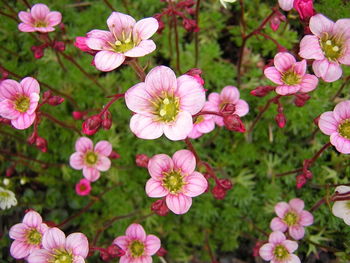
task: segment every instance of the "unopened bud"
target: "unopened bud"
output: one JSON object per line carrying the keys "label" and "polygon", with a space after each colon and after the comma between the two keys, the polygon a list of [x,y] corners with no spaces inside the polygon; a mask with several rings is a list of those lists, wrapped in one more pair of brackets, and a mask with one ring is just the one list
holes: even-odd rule
{"label": "unopened bud", "polygon": [[37,147],[38,148],[43,152],[47,152],[47,143],[46,139],[43,138],[39,136],[36,139],[35,144]]}
{"label": "unopened bud", "polygon": [[112,125],[112,121],[109,119],[105,119],[101,121],[103,122],[102,123],[101,125],[104,130],[108,130],[110,129]]}
{"label": "unopened bud", "polygon": [[267,95],[270,91],[274,90],[274,87],[270,86],[260,86],[250,92],[251,95],[258,97],[263,97]]}
{"label": "unopened bud", "polygon": [[108,157],[111,159],[119,159],[120,158],[120,154],[116,153],[118,152],[112,151],[110,155]]}
{"label": "unopened bud", "polygon": [[49,90],[48,90],[44,92],[42,98],[43,100],[47,100],[52,97],[52,92]]}
{"label": "unopened bud", "polygon": [[10,124],[11,122],[11,120],[9,119],[0,117],[0,123],[6,124]]}
{"label": "unopened bud", "polygon": [[156,253],[157,256],[161,257],[165,256],[168,252],[167,250],[162,247],[160,247],[160,248]]}
{"label": "unopened bud", "polygon": [[65,50],[65,43],[61,41],[54,41],[53,48],[56,49],[56,50],[61,52]]}
{"label": "unopened bud", "polygon": [[219,179],[217,183],[223,188],[226,190],[230,190],[232,187],[233,186],[231,181],[228,179]]}
{"label": "unopened bud", "polygon": [[107,252],[111,258],[121,257],[121,256],[125,255],[125,251],[124,251],[118,246],[114,244],[110,245],[107,249]]}
{"label": "unopened bud", "polygon": [[52,97],[47,100],[49,101],[47,101],[49,105],[54,106],[56,106],[64,102],[64,98],[57,96],[52,96]]}
{"label": "unopened bud", "polygon": [[75,112],[72,112],[72,116],[75,120],[79,120],[83,119],[83,118],[86,114],[87,113],[77,111],[73,111]]}
{"label": "unopened bud", "polygon": [[166,216],[168,214],[169,210],[164,200],[162,199],[155,201],[151,206],[151,210],[157,214],[161,216]]}
{"label": "unopened bud", "polygon": [[146,168],[148,167],[148,163],[150,158],[147,155],[143,154],[137,154],[135,160],[137,166]]}
{"label": "unopened bud", "polygon": [[27,142],[30,144],[34,144],[36,141],[37,137],[37,133],[35,132],[34,132],[27,138]]}
{"label": "unopened bud", "polygon": [[295,96],[294,103],[297,107],[301,107],[305,105],[307,101],[311,98],[311,96],[305,93],[301,93],[303,94],[296,94]]}
{"label": "unopened bud", "polygon": [[234,115],[225,115],[223,118],[225,127],[229,130],[231,131],[242,132],[242,133],[246,131],[245,127],[239,116],[236,114],[232,114]]}
{"label": "unopened bud", "polygon": [[297,189],[300,189],[301,188],[306,184],[307,180],[305,176],[303,175],[305,174],[298,174],[300,175],[296,176],[296,185]]}
{"label": "unopened bud", "polygon": [[6,170],[6,175],[5,173],[6,177],[10,177],[14,174],[16,170],[15,171],[15,167],[16,166],[13,165],[9,166]]}
{"label": "unopened bud", "polygon": [[184,27],[186,31],[191,32],[198,32],[200,30],[196,22],[196,20],[190,19],[183,19],[183,27]]}
{"label": "unopened bud", "polygon": [[214,197],[215,198],[219,200],[221,200],[225,198],[227,190],[225,189],[219,185],[215,185],[212,190],[213,191],[211,191]]}
{"label": "unopened bud", "polygon": [[82,128],[82,132],[87,135],[92,135],[96,133],[100,127],[102,122],[102,121],[99,115],[94,115],[83,122]]}
{"label": "unopened bud", "polygon": [[277,124],[280,128],[284,128],[286,124],[286,119],[284,114],[282,113],[278,113],[275,118],[275,120]]}

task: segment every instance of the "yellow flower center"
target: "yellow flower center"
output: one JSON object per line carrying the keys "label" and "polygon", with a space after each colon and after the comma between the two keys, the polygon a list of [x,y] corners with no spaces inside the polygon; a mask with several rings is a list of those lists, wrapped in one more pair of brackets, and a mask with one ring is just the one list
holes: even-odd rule
{"label": "yellow flower center", "polygon": [[197,124],[198,124],[204,121],[204,117],[201,115],[197,117],[196,118],[194,123]]}
{"label": "yellow flower center", "polygon": [[29,109],[30,105],[30,101],[29,97],[25,96],[20,96],[17,98],[16,99],[14,103],[15,105],[15,109],[20,112],[24,113],[25,112]]}
{"label": "yellow flower center", "polygon": [[350,119],[348,119],[343,122],[343,123],[339,125],[338,130],[339,134],[343,137],[347,139],[350,139]]}
{"label": "yellow flower center", "polygon": [[[110,43],[109,41],[109,44],[113,50],[114,51],[119,53],[123,53],[135,47],[137,43],[133,40],[132,33],[131,29],[128,34],[127,36],[124,30],[119,38],[115,35],[114,36],[116,40],[114,43]],[[114,31],[112,31],[113,33],[114,35]]]}
{"label": "yellow flower center", "polygon": [[273,253],[276,259],[280,260],[284,260],[288,258],[289,254],[288,250],[282,245],[277,245],[274,250]]}
{"label": "yellow flower center", "polygon": [[85,158],[85,162],[89,165],[93,165],[97,163],[98,159],[98,157],[96,153],[92,152],[88,152],[87,154],[86,152]]}
{"label": "yellow flower center", "polygon": [[133,241],[129,247],[129,248],[131,252],[132,257],[137,258],[135,257],[139,257],[143,255],[145,249],[144,244],[137,240],[135,241]]}
{"label": "yellow flower center", "polygon": [[54,251],[53,258],[50,260],[48,261],[51,263],[73,263],[73,257],[72,253],[70,253],[65,250],[60,250],[58,249]]}
{"label": "yellow flower center", "polygon": [[292,226],[296,224],[297,223],[299,219],[298,215],[294,212],[290,211],[291,212],[287,212],[287,213],[284,217],[284,219],[283,219],[288,226]]}
{"label": "yellow flower center", "polygon": [[331,61],[335,61],[342,56],[343,50],[344,39],[340,36],[331,36],[327,33],[323,33],[321,38],[320,41],[320,45],[323,52],[326,58]]}
{"label": "yellow flower center", "polygon": [[36,21],[34,25],[36,27],[47,27],[48,25],[48,23],[44,21]]}
{"label": "yellow flower center", "polygon": [[163,172],[164,177],[163,180],[163,185],[170,193],[175,194],[179,193],[182,189],[185,184],[183,177],[180,171],[173,171],[169,172]]}
{"label": "yellow flower center", "polygon": [[299,84],[301,80],[300,76],[299,75],[295,73],[293,69],[287,71],[282,74],[282,80],[285,84],[290,86]]}
{"label": "yellow flower center", "polygon": [[37,229],[33,228],[31,230],[30,228],[28,232],[27,230],[26,236],[27,238],[27,242],[32,245],[39,245],[41,243],[42,235]]}
{"label": "yellow flower center", "polygon": [[163,94],[165,95],[157,98],[153,101],[152,102],[154,106],[154,111],[153,113],[158,116],[159,120],[163,121],[164,122],[171,122],[175,120],[179,112],[179,100],[177,97],[167,94]]}

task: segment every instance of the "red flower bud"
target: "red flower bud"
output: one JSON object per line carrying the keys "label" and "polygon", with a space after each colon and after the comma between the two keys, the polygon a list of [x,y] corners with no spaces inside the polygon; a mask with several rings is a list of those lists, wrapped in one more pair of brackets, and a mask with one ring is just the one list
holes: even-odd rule
{"label": "red flower bud", "polygon": [[47,143],[46,139],[43,138],[39,136],[37,136],[35,143],[36,147],[40,149],[43,152],[47,152]]}
{"label": "red flower bud", "polygon": [[253,253],[252,253],[254,257],[258,257],[259,255],[260,246],[261,248],[262,246],[263,245],[267,242],[261,241],[257,241],[255,244],[254,248],[253,249]]}
{"label": "red flower bud", "polygon": [[284,114],[282,113],[278,113],[275,118],[275,120],[277,124],[280,128],[284,128],[284,127],[286,123],[286,119]]}
{"label": "red flower bud", "polygon": [[311,171],[309,170],[308,170],[303,173],[306,179],[312,179],[313,175]]}
{"label": "red flower bud", "polygon": [[56,50],[61,52],[65,50],[65,43],[61,41],[54,41],[53,48],[56,49]]}
{"label": "red flower bud", "polygon": [[270,26],[273,31],[277,31],[280,25],[281,21],[286,21],[286,17],[280,12],[278,12],[280,11],[276,12],[270,20]]}
{"label": "red flower bud", "polygon": [[230,190],[232,187],[233,186],[231,181],[228,179],[219,179],[217,183],[223,188],[226,190]]}
{"label": "red flower bud", "polygon": [[37,133],[35,132],[34,132],[27,138],[27,142],[30,144],[34,144],[36,141],[37,137]]}
{"label": "red flower bud", "polygon": [[44,51],[47,46],[47,44],[43,44],[38,46],[33,46],[32,45],[31,50],[33,53],[35,58],[38,59],[42,58],[44,54]]}
{"label": "red flower bud", "polygon": [[102,121],[99,115],[95,115],[93,116],[92,116],[83,122],[82,128],[82,132],[87,135],[92,135],[96,133],[101,126]]}
{"label": "red flower bud", "polygon": [[232,115],[225,115],[223,119],[224,120],[224,124],[227,129],[231,131],[242,132],[242,133],[246,131],[245,127],[243,123],[239,117],[238,115],[234,114]]}
{"label": "red flower bud", "polygon": [[297,107],[301,107],[305,105],[307,101],[311,98],[311,96],[305,93],[300,93],[302,94],[296,94],[295,96],[294,103]]}
{"label": "red flower bud", "polygon": [[121,257],[121,256],[125,255],[125,251],[124,251],[118,246],[114,244],[110,245],[107,249],[107,252],[111,258]]}
{"label": "red flower bud", "polygon": [[219,185],[215,185],[212,190],[213,191],[211,191],[214,197],[215,198],[219,200],[221,200],[225,198],[226,194],[227,191],[222,187]]}
{"label": "red flower bud", "polygon": [[100,254],[100,258],[104,261],[109,261],[111,258],[107,250],[104,249],[102,250],[103,249],[99,250]]}
{"label": "red flower bud", "polygon": [[0,80],[3,80],[7,79],[9,75],[9,73],[7,71],[0,67],[0,69],[1,79]]}
{"label": "red flower bud", "polygon": [[157,32],[159,34],[161,34],[165,27],[165,25],[162,19],[162,16],[163,14],[158,13],[153,16],[158,22],[158,26],[159,24]]}
{"label": "red flower bud", "polygon": [[270,86],[260,86],[250,92],[251,95],[258,97],[263,97],[267,95],[270,91],[274,90],[274,87]]}
{"label": "red flower bud", "polygon": [[120,156],[117,152],[113,151],[112,151],[110,155],[108,157],[111,159],[119,159],[120,157]]}
{"label": "red flower bud", "polygon": [[101,125],[104,130],[108,130],[110,129],[112,125],[112,121],[109,119],[104,119],[101,124]]}
{"label": "red flower bud", "polygon": [[146,168],[148,167],[149,157],[147,155],[143,154],[137,154],[135,160],[137,166]]}
{"label": "red flower bud", "polygon": [[64,98],[57,96],[52,96],[52,97],[47,100],[49,101],[47,101],[49,105],[54,106],[56,106],[64,102]]}
{"label": "red flower bud", "polygon": [[293,6],[297,11],[298,12],[301,19],[305,21],[308,21],[311,17],[315,15],[315,12],[313,6],[313,0],[294,0]]}
{"label": "red flower bud", "polygon": [[14,165],[10,165],[6,170],[6,175],[5,173],[6,177],[10,177],[14,174],[16,170],[15,171],[15,166]]}
{"label": "red flower bud", "polygon": [[161,216],[166,216],[168,214],[169,210],[164,200],[165,199],[161,199],[156,201],[151,205],[151,210],[157,214]]}
{"label": "red flower bud", "polygon": [[84,112],[75,111],[72,113],[72,117],[76,120],[80,120],[84,118],[83,117],[87,114]]}
{"label": "red flower bud", "polygon": [[195,20],[191,19],[189,19],[185,18],[184,20],[183,18],[183,25],[186,31],[191,32],[198,32],[199,30],[199,28]]}
{"label": "red flower bud", "polygon": [[43,100],[47,100],[52,97],[52,92],[49,90],[48,90],[44,92],[42,98]]}
{"label": "red flower bud", "polygon": [[161,257],[165,256],[168,252],[167,250],[162,247],[160,247],[160,248],[156,253],[156,255]]}
{"label": "red flower bud", "polygon": [[296,176],[296,185],[297,189],[300,189],[301,188],[306,184],[307,180],[305,176],[303,175],[305,174],[298,174],[300,175]]}

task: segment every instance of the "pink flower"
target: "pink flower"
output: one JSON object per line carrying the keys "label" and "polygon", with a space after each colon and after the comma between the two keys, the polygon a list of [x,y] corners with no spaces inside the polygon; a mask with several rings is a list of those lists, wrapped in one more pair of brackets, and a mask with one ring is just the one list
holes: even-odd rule
{"label": "pink flower", "polygon": [[300,41],[300,50],[299,55],[306,59],[315,59],[312,66],[316,76],[321,78],[327,82],[332,82],[338,80],[342,75],[342,68],[339,64],[350,65],[350,19],[338,19],[335,23],[321,14],[314,15],[316,16],[311,17],[309,26],[313,35],[307,35]]}
{"label": "pink flower", "polygon": [[299,15],[302,20],[306,20],[315,15],[315,12],[313,6],[313,0],[295,0],[293,5],[296,10],[298,11]]}
{"label": "pink flower", "polygon": [[86,45],[91,49],[98,51],[95,56],[94,61],[96,68],[102,71],[112,71],[121,65],[127,57],[141,57],[153,52],[156,48],[155,42],[148,39],[158,30],[158,21],[154,18],[145,18],[137,22],[131,16],[116,12],[112,12],[112,13],[107,20],[107,24],[109,28],[109,31],[101,30],[93,30],[87,33]]}
{"label": "pink flower", "polygon": [[337,151],[341,153],[348,154],[350,153],[350,100],[338,103],[335,107],[333,111],[324,112],[319,118],[318,125],[321,131],[325,134],[330,136],[330,141],[332,145],[336,147]]}
{"label": "pink flower", "polygon": [[107,141],[99,141],[94,148],[93,143],[88,137],[80,137],[76,142],[75,146],[76,152],[70,156],[70,166],[74,169],[79,170],[83,169],[83,174],[85,178],[91,182],[96,181],[100,176],[100,171],[108,171],[112,163],[108,157],[112,151],[112,145]]}
{"label": "pink flower", "polygon": [[279,5],[281,9],[285,11],[289,11],[293,8],[293,4],[294,0],[278,0]]}
{"label": "pink flower", "polygon": [[[188,135],[188,137],[194,139],[198,138],[204,134],[211,132],[215,127],[215,123],[213,115],[205,114],[207,115],[201,115],[196,117],[194,123],[193,122],[193,127],[191,131]],[[207,109],[206,104],[201,111],[205,111]]]}
{"label": "pink flower", "polygon": [[30,77],[26,77],[19,83],[13,80],[7,79],[0,82],[0,116],[7,119],[11,120],[11,124],[17,129],[26,129],[32,125],[36,117],[35,111],[38,105],[40,88],[37,80]]}
{"label": "pink flower", "polygon": [[280,95],[287,95],[294,94],[298,92],[306,93],[314,90],[317,86],[318,82],[318,78],[315,76],[310,74],[306,74],[306,67],[307,69],[306,59],[296,63],[295,57],[290,54],[286,52],[281,52],[276,54],[274,58],[274,66],[266,68],[264,71],[265,76],[273,82],[277,84],[276,93]]}
{"label": "pink flower", "polygon": [[152,263],[152,256],[159,250],[161,246],[161,242],[159,238],[154,235],[146,235],[146,233],[142,226],[134,223],[129,226],[126,230],[125,236],[120,236],[116,238],[113,242],[115,244],[127,253],[120,257],[120,263]]}
{"label": "pink flower", "polygon": [[22,223],[17,224],[11,227],[9,234],[10,238],[14,239],[10,249],[10,252],[13,257],[17,259],[21,259],[26,257],[35,250],[41,248],[43,234],[47,231],[48,227],[46,224],[42,223],[42,219],[39,213],[35,211],[31,210],[31,211],[27,212],[23,219]]}
{"label": "pink flower", "polygon": [[[233,86],[228,86],[224,87],[220,94],[215,92],[211,93],[208,98],[208,101],[206,105],[206,109],[210,111],[220,112],[220,111],[224,109],[227,104],[231,104],[235,106],[235,110],[231,112],[231,115],[234,114],[238,115],[240,117],[245,116],[249,111],[249,106],[245,100],[239,99],[240,95],[240,94],[237,88]],[[224,121],[222,117],[218,116],[214,116],[215,123],[219,126],[224,126]]]}
{"label": "pink flower", "polygon": [[23,11],[19,12],[18,17],[23,22],[18,25],[18,29],[23,32],[39,32],[44,33],[51,32],[55,30],[54,26],[55,26],[61,23],[62,17],[60,12],[52,11],[44,4],[39,3],[32,6],[30,12],[25,12]]}
{"label": "pink flower", "polygon": [[42,243],[43,249],[36,250],[31,253],[27,259],[28,263],[37,263],[60,262],[84,263],[86,258],[89,251],[89,247],[88,240],[84,234],[80,233],[72,233],[66,237],[64,233],[58,228],[54,227],[46,231],[43,236]]}
{"label": "pink flower", "polygon": [[311,213],[305,210],[303,210],[304,206],[304,201],[298,198],[294,198],[287,203],[285,202],[281,202],[277,203],[275,207],[275,211],[278,216],[272,219],[270,226],[273,231],[280,231],[285,232],[288,228],[289,232],[289,235],[296,240],[300,240],[304,237],[305,231],[304,227],[309,226],[313,224],[313,217]]}
{"label": "pink flower", "polygon": [[186,74],[176,78],[175,74],[170,68],[163,66],[158,66],[151,70],[146,77],[145,82],[139,83],[128,89],[125,95],[126,104],[129,109],[136,113],[130,120],[130,127],[132,132],[138,137],[144,139],[155,139],[160,137],[164,133],[166,137],[172,140],[184,140],[191,131],[193,126],[192,119],[192,115],[196,114],[203,108],[205,101],[205,91],[195,78]]}
{"label": "pink flower", "polygon": [[166,203],[169,209],[176,214],[183,214],[188,211],[192,204],[192,198],[200,195],[206,190],[208,185],[207,181],[201,173],[194,171],[196,166],[196,159],[192,152],[188,150],[179,150],[171,158],[167,155],[163,154],[154,155],[149,161],[148,170],[151,176],[146,185],[146,192],[149,197],[157,198],[166,196]]}
{"label": "pink flower", "polygon": [[77,194],[81,196],[85,196],[90,194],[92,188],[91,187],[90,181],[84,178],[77,183],[75,189]]}
{"label": "pink flower", "polygon": [[286,239],[285,235],[280,231],[276,231],[271,233],[269,237],[269,242],[260,247],[259,253],[262,258],[267,261],[271,261],[273,263],[299,263],[301,262],[298,256],[292,253],[297,250],[298,246],[297,242]]}

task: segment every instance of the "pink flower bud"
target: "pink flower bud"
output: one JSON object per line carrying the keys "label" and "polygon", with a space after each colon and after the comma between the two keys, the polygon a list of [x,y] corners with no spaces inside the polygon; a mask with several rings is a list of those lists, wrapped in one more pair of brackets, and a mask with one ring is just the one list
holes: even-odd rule
{"label": "pink flower bud", "polygon": [[57,96],[52,96],[52,97],[47,100],[49,101],[47,101],[49,105],[54,106],[56,106],[64,102],[64,98]]}
{"label": "pink flower bud", "polygon": [[162,199],[155,201],[151,206],[151,210],[157,214],[161,216],[166,216],[168,214],[169,210],[164,200]]}
{"label": "pink flower bud", "polygon": [[279,11],[274,14],[274,15],[270,20],[270,26],[273,31],[277,31],[280,25],[281,21],[286,21],[286,17],[280,12]]}
{"label": "pink flower bud", "polygon": [[89,52],[93,50],[89,48],[86,44],[87,37],[76,37],[74,44],[74,46],[78,48],[84,52]]}
{"label": "pink flower bud", "polygon": [[301,107],[305,105],[307,101],[311,98],[311,96],[305,93],[300,93],[302,94],[295,94],[294,104],[298,107]]}
{"label": "pink flower bud", "polygon": [[102,249],[99,250],[100,254],[100,258],[104,261],[109,261],[111,258],[108,252],[106,251],[108,250]]}
{"label": "pink flower bud", "polygon": [[75,189],[76,193],[81,196],[85,196],[90,194],[92,188],[89,180],[83,178],[76,184]]}
{"label": "pink flower bud", "polygon": [[293,6],[297,11],[298,12],[301,19],[307,21],[313,16],[315,15],[315,12],[313,6],[313,0],[294,0]]}
{"label": "pink flower bud", "polygon": [[306,184],[307,180],[305,176],[303,175],[305,174],[298,174],[300,175],[296,176],[296,185],[297,189],[300,189],[301,188]]}
{"label": "pink flower bud", "polygon": [[148,163],[150,158],[147,155],[143,154],[137,154],[135,160],[137,166],[146,168],[148,167]]}
{"label": "pink flower bud", "polygon": [[44,51],[47,46],[48,45],[44,44],[42,45],[37,46],[33,46],[32,45],[31,50],[33,53],[35,58],[38,59],[42,58],[44,54]]}
{"label": "pink flower bud", "polygon": [[35,132],[34,132],[27,138],[27,142],[32,145],[33,144],[36,142],[37,137],[37,133]]}
{"label": "pink flower bud", "polygon": [[251,95],[258,97],[262,97],[266,96],[269,92],[275,89],[274,87],[270,86],[260,86],[250,92]]}
{"label": "pink flower bud", "polygon": [[47,143],[46,139],[43,138],[39,136],[38,135],[35,141],[35,144],[37,148],[38,148],[43,152],[47,152]]}
{"label": "pink flower bud", "polygon": [[47,100],[52,97],[52,92],[49,90],[48,90],[44,92],[42,98],[43,100]]}
{"label": "pink flower bud", "polygon": [[204,85],[205,81],[204,80],[201,76],[202,74],[202,70],[197,68],[193,68],[189,70],[184,74],[189,75],[195,78],[197,82],[201,85]]}
{"label": "pink flower bud", "polygon": [[234,115],[225,115],[223,118],[225,127],[229,130],[231,131],[242,132],[242,133],[246,131],[245,127],[239,116],[236,114],[232,114]]}
{"label": "pink flower bud", "polygon": [[157,256],[161,257],[165,256],[168,252],[167,250],[162,247],[160,247],[160,248],[156,253]]}
{"label": "pink flower bud", "polygon": [[107,249],[107,252],[111,258],[121,257],[121,256],[125,255],[125,250],[124,252],[121,248],[114,244],[110,245]]}
{"label": "pink flower bud", "polygon": [[199,28],[195,20],[191,19],[189,19],[185,18],[184,20],[183,18],[183,25],[186,31],[191,32],[198,32],[199,30]]}
{"label": "pink flower bud", "polygon": [[99,115],[96,115],[92,116],[85,121],[83,122],[82,129],[83,133],[87,135],[92,135],[96,133],[101,126],[102,121]]}
{"label": "pink flower bud", "polygon": [[119,159],[120,158],[120,154],[116,153],[118,152],[112,151],[110,155],[108,157],[111,159]]}
{"label": "pink flower bud", "polygon": [[109,119],[105,119],[103,120],[101,125],[104,130],[108,130],[110,129],[112,125],[112,121]]}
{"label": "pink flower bud", "polygon": [[225,104],[223,108],[219,111],[222,113],[226,115],[231,115],[235,112],[236,108],[234,104],[230,103],[226,103],[228,104]]}
{"label": "pink flower bud", "polygon": [[223,188],[226,190],[230,190],[232,187],[233,186],[231,181],[228,179],[219,179],[217,183]]}
{"label": "pink flower bud", "polygon": [[53,48],[56,49],[56,50],[61,52],[65,50],[65,43],[61,41],[54,41]]}
{"label": "pink flower bud", "polygon": [[84,118],[83,117],[87,114],[84,112],[75,111],[72,113],[72,117],[76,120],[80,120]]}
{"label": "pink flower bud", "polygon": [[211,191],[214,197],[215,198],[219,200],[221,200],[225,198],[226,194],[226,190],[222,187],[219,185],[215,185],[212,190],[213,191]]}
{"label": "pink flower bud", "polygon": [[275,120],[277,124],[280,128],[284,128],[286,123],[286,119],[284,114],[282,113],[278,113],[275,118]]}
{"label": "pink flower bud", "polygon": [[313,175],[311,171],[310,170],[306,170],[304,173],[305,178],[308,179],[312,179]]}

